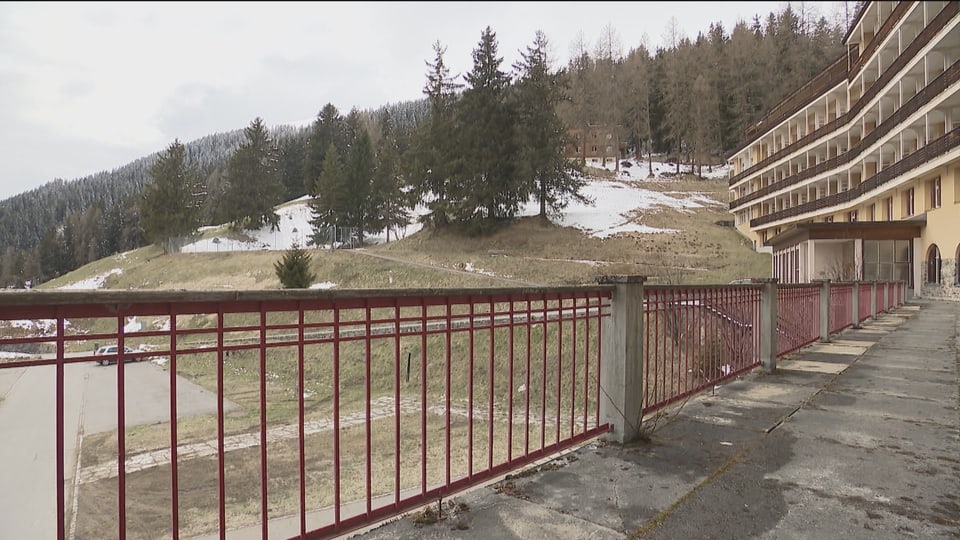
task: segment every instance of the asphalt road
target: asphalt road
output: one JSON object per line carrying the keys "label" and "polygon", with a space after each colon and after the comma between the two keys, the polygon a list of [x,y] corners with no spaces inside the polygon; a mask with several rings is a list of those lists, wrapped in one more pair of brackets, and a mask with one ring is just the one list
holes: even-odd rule
{"label": "asphalt road", "polygon": [[[39,366],[26,368],[0,369],[0,503],[0,540],[33,538],[44,539],[57,537],[56,426],[56,366]],[[83,435],[116,429],[118,420],[117,399],[117,365],[103,366],[85,362],[64,366],[64,410],[65,502],[68,516],[72,515],[72,509],[78,453]],[[169,372],[150,362],[124,364],[125,408],[125,426],[169,421]],[[216,412],[216,396],[180,377],[177,383],[178,418]]]}

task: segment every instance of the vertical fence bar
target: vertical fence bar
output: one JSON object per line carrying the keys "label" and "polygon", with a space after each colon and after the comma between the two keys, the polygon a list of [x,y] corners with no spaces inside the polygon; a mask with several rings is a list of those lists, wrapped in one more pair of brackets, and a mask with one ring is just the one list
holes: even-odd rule
{"label": "vertical fence bar", "polygon": [[449,488],[451,484],[451,455],[452,451],[451,444],[451,377],[452,361],[451,357],[452,313],[452,307],[449,299],[447,299],[446,306],[446,328],[445,375],[445,448],[446,452],[445,463],[446,487]]}
{"label": "vertical fence bar", "polygon": [[492,296],[489,301],[489,327],[490,331],[489,346],[488,387],[488,415],[487,419],[488,423],[488,469],[493,469],[493,459],[494,409],[494,362],[495,340],[495,319],[494,314],[495,308]]}
{"label": "vertical fence bar", "polygon": [[340,448],[340,322],[340,308],[335,302],[332,307],[333,311],[333,325],[332,329],[333,347],[333,444],[334,500],[334,524],[338,527],[341,521]]}
{"label": "vertical fence bar", "polygon": [[372,456],[371,433],[371,362],[371,311],[369,300],[364,300],[364,330],[365,384],[365,486],[366,511],[368,516],[372,510]]}
{"label": "vertical fence bar", "polygon": [[[597,344],[596,353],[597,357],[596,391],[595,425],[600,427],[600,404],[602,399],[601,394],[601,379],[603,372],[602,361],[603,326],[601,323],[603,320],[603,298],[598,296],[597,323]],[[641,302],[644,300],[641,294]],[[641,398],[641,408],[642,406],[642,396]]]}
{"label": "vertical fence bar", "polygon": [[297,359],[298,371],[297,376],[299,392],[298,399],[298,455],[299,477],[299,524],[301,537],[306,536],[306,493],[305,452],[305,407],[304,400],[305,382],[304,371],[305,347],[304,343],[305,337],[305,315],[302,302],[298,301],[297,306],[298,325],[297,332]]}
{"label": "vertical fence bar", "polygon": [[[65,328],[63,312],[61,308],[56,308],[56,355],[57,361],[55,379],[55,396],[56,462],[56,473],[57,539],[63,540],[66,532],[66,512],[64,487],[65,483],[65,442],[64,437],[65,413],[64,395],[65,391]],[[122,354],[122,349],[118,349],[118,354]],[[77,470],[75,474],[79,475],[81,471]],[[121,506],[124,501],[121,497]]]}
{"label": "vertical fence bar", "polygon": [[120,540],[124,540],[126,536],[125,487],[125,418],[124,369],[123,353],[124,349],[123,336],[124,316],[118,307],[117,324],[117,335],[118,339],[117,356],[117,419],[118,457],[117,461],[118,471],[118,536]]}
{"label": "vertical fence bar", "polygon": [[401,413],[400,374],[401,352],[400,344],[400,326],[401,312],[399,303],[399,299],[395,299],[394,304],[394,400],[395,414],[394,437],[395,448],[394,449],[394,465],[395,469],[394,488],[394,504],[399,506],[401,485],[400,472],[401,457],[400,422]]}
{"label": "vertical fence bar", "polygon": [[564,300],[562,296],[557,301],[557,368],[556,373],[557,383],[556,392],[557,396],[556,411],[556,437],[555,444],[559,445],[562,424],[561,415],[562,376],[563,370],[562,364],[563,352],[563,322]]}
{"label": "vertical fence bar", "polygon": [[421,419],[421,496],[427,492],[427,390],[427,333],[428,329],[427,308],[425,299],[421,298],[420,306],[421,324],[421,358],[420,362],[421,374],[420,379]]}
{"label": "vertical fence bar", "polygon": [[524,387],[525,389],[525,418],[524,455],[529,454],[530,424],[530,408],[531,376],[530,377],[531,364],[532,335],[533,323],[532,304],[529,293],[525,295],[526,305],[526,356],[525,379]]}
{"label": "vertical fence bar", "polygon": [[508,395],[507,449],[507,463],[512,462],[513,433],[514,413],[514,395],[515,349],[515,301],[514,296],[509,296],[508,325],[509,340],[508,338],[509,353],[508,360],[509,364]]}
{"label": "vertical fence bar", "polygon": [[852,286],[851,299],[851,320],[853,328],[857,329],[861,328],[860,321],[860,281],[855,281]]}
{"label": "vertical fence bar", "polygon": [[583,422],[583,430],[585,433],[588,429],[589,384],[590,348],[590,322],[592,317],[590,311],[591,299],[588,292],[585,299],[585,316],[584,320],[585,324],[584,337],[584,380],[583,397],[584,401]]}
{"label": "vertical fence bar", "polygon": [[573,298],[572,319],[572,336],[571,359],[571,393],[570,416],[570,436],[572,437],[575,432],[576,404],[576,371],[577,335],[577,331],[578,319],[577,315],[578,305],[578,299],[575,294]]}
{"label": "vertical fence bar", "polygon": [[474,365],[475,331],[475,312],[474,301],[472,297],[468,297],[468,314],[469,318],[468,325],[468,404],[467,412],[468,418],[468,444],[467,453],[468,457],[467,478],[473,478],[474,422]]}
{"label": "vertical fence bar", "polygon": [[226,536],[225,485],[225,456],[224,433],[224,384],[223,377],[224,341],[224,313],[222,304],[218,302],[217,325],[217,393],[218,397],[217,408],[217,439],[218,461],[218,486],[219,534],[221,540],[225,540]]}
{"label": "vertical fence bar", "polygon": [[542,328],[542,353],[541,357],[542,366],[541,377],[542,381],[541,388],[541,434],[540,449],[545,448],[546,417],[547,370],[547,358],[548,308],[546,296],[541,296],[541,300],[543,309]]}
{"label": "vertical fence bar", "polygon": [[172,538],[175,540],[179,539],[179,498],[178,465],[178,428],[177,397],[177,313],[173,304],[169,304],[168,308],[170,329],[169,340],[169,370],[168,368],[170,395],[170,453],[171,475],[171,526]]}
{"label": "vertical fence bar", "polygon": [[[260,313],[259,371],[260,379],[259,383],[260,419],[260,469],[261,522],[261,533],[264,540],[268,538],[269,509],[267,495],[267,430],[266,423],[267,419],[266,408],[266,327],[267,321],[264,306],[262,302],[258,304]],[[298,389],[298,393],[302,394],[302,390]]]}

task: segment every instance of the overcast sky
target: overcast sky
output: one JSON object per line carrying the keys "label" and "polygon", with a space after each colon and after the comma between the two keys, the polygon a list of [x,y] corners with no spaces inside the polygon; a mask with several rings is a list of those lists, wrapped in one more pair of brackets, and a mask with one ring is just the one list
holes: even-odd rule
{"label": "overcast sky", "polygon": [[[729,32],[737,21],[780,11],[787,2],[464,2],[170,3],[0,2],[0,200],[59,178],[70,180],[118,167],[165,148],[176,138],[186,143],[209,134],[243,128],[259,115],[267,125],[310,122],[328,101],[344,113],[422,97],[428,60],[434,59],[432,44],[438,40],[446,49],[445,60],[453,74],[464,74],[472,68],[471,53],[486,25],[495,31],[505,70],[513,64],[541,29],[549,40],[556,67],[565,64],[579,35],[592,50],[606,27],[614,29],[624,53],[644,42],[651,50],[661,45],[673,18],[682,34],[692,38],[717,21]],[[845,2],[807,2],[803,5],[829,18],[839,14]]]}

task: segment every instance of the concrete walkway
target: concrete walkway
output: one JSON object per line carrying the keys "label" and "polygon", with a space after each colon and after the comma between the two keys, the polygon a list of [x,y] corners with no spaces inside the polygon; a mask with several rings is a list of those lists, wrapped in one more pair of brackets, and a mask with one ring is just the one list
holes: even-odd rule
{"label": "concrete walkway", "polygon": [[776,374],[756,372],[669,410],[655,422],[647,440],[623,446],[595,441],[546,464],[523,471],[494,484],[444,500],[443,518],[431,524],[415,524],[415,513],[354,536],[366,539],[579,539],[583,538],[726,539],[849,539],[960,538],[960,400],[958,380],[958,331],[960,303],[918,300],[840,334],[827,343],[812,345],[782,360]]}

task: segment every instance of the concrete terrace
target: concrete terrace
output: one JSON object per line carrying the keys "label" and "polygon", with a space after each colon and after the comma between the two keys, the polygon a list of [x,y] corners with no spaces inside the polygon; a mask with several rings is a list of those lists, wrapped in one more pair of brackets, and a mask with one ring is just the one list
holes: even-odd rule
{"label": "concrete terrace", "polygon": [[960,390],[958,383],[958,330],[960,326],[960,303],[916,300],[833,337],[830,343],[816,343],[780,360],[776,374],[754,372],[647,420],[646,439],[625,445],[596,441],[497,482],[442,501],[443,513],[437,520],[436,504],[353,536],[362,539],[567,539],[680,538],[847,539],[960,538]]}

